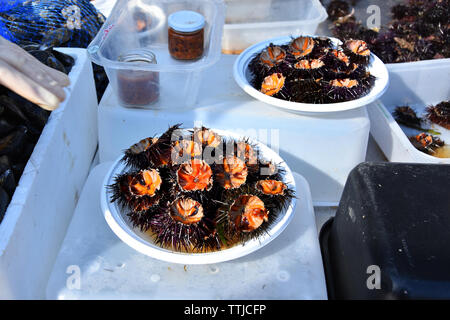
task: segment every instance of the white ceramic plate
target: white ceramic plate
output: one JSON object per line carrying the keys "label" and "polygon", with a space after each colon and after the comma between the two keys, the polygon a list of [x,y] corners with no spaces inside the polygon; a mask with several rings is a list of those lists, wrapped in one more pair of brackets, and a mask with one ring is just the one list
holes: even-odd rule
{"label": "white ceramic plate", "polygon": [[[295,211],[296,199],[293,198],[287,209],[279,214],[278,217],[271,226],[267,233],[257,239],[251,240],[242,245],[237,245],[231,248],[216,252],[200,253],[182,253],[163,248],[156,244],[150,236],[133,227],[126,214],[122,211],[117,203],[110,203],[110,194],[106,186],[113,184],[115,176],[125,171],[125,165],[119,159],[112,166],[105,178],[101,193],[101,204],[105,219],[112,230],[120,239],[131,247],[140,252],[153,258],[169,262],[183,264],[204,264],[217,263],[232,260],[249,254],[261,248],[266,245],[278,236],[287,226],[293,217]],[[290,169],[284,161],[272,150],[266,146],[256,141],[250,141],[256,144],[260,151],[260,156],[275,163],[279,163],[281,168],[285,170],[284,182],[292,189],[294,190],[297,197],[301,197],[297,190],[294,178]],[[244,138],[235,134],[219,130],[213,130],[222,136],[237,139]]]}
{"label": "white ceramic plate", "polygon": [[[233,72],[235,80],[240,87],[247,93],[253,97],[263,102],[292,112],[301,113],[322,113],[343,111],[357,108],[365,106],[371,103],[381,97],[388,87],[389,81],[389,74],[387,69],[383,62],[375,55],[371,53],[371,62],[369,66],[369,71],[376,79],[374,86],[369,94],[358,99],[351,101],[337,103],[323,104],[312,104],[287,101],[269,96],[262,93],[253,87],[250,82],[252,78],[248,66],[255,54],[260,52],[272,43],[276,45],[283,45],[291,41],[292,37],[286,36],[266,40],[248,48],[240,54],[235,63]],[[340,40],[330,37],[334,45],[338,45],[342,43]]]}

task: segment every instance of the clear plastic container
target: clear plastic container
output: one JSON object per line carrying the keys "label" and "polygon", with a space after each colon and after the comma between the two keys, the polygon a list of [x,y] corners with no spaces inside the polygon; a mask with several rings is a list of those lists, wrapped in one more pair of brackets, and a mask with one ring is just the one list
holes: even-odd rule
{"label": "clear plastic container", "polygon": [[228,54],[238,54],[250,46],[267,39],[277,37],[304,34],[315,34],[317,28],[320,23],[326,20],[328,16],[325,9],[319,0],[225,0],[227,6],[227,10],[223,36],[222,41],[222,52]]}
{"label": "clear plastic container", "polygon": [[[450,158],[440,158],[429,155],[418,150],[410,143],[408,136],[420,133],[416,130],[400,126],[391,114],[397,106],[409,105],[416,111],[419,116],[423,116],[426,106],[435,105],[442,101],[450,99],[450,59],[438,59],[394,64],[387,64],[390,76],[390,85],[383,97],[368,108],[371,124],[371,133],[374,138],[388,160],[392,162],[442,163],[450,164]],[[446,143],[445,149],[450,147],[450,131],[433,124],[432,128],[442,134],[438,137]]]}
{"label": "clear plastic container", "polygon": [[[114,91],[117,95],[120,89],[119,76],[134,71],[145,71],[151,73],[159,73],[159,100],[144,106],[153,109],[174,109],[190,107],[195,105],[199,91],[202,70],[217,62],[221,53],[221,41],[225,12],[225,6],[222,0],[119,0],[116,4],[104,25],[88,48],[92,61],[104,67]],[[204,50],[202,58],[193,61],[184,61],[171,58],[168,47],[168,15],[181,10],[191,10],[199,13],[205,18],[204,35]],[[136,64],[118,60],[120,56],[136,50],[142,50],[151,51],[155,56],[157,63]],[[127,107],[133,106],[124,102],[123,105]]]}

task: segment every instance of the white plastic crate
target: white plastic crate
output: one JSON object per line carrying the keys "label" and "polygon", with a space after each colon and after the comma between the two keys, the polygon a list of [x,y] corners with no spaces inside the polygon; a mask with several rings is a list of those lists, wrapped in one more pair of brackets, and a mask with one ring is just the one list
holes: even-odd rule
{"label": "white plastic crate", "polygon": [[[419,115],[423,113],[425,107],[436,104],[442,101],[450,99],[450,59],[440,59],[408,63],[392,64],[387,65],[390,75],[390,85],[387,91],[383,97],[368,108],[371,124],[371,131],[372,135],[388,159],[393,162],[450,163],[450,158],[437,158],[422,152],[413,147],[405,133],[392,116],[392,113],[397,106],[408,105],[414,108]],[[449,136],[447,129],[441,137],[447,144],[450,144],[450,140],[445,138]]]}
{"label": "white plastic crate", "polygon": [[219,63],[204,72],[204,80],[200,89],[202,93],[196,108],[183,110],[152,110],[132,109],[121,107],[111,87],[107,89],[99,107],[99,150],[100,162],[112,161],[121,155],[122,151],[143,138],[164,132],[171,125],[182,123],[186,128],[201,124],[208,127],[242,133],[250,137],[258,140],[279,151],[281,156],[293,170],[303,175],[311,186],[312,196],[315,205],[337,205],[340,199],[349,172],[357,165],[365,160],[370,128],[370,121],[365,107],[348,111],[316,116],[300,115],[283,111],[252,98],[237,86],[232,75],[232,66],[237,56],[223,54]]}
{"label": "white plastic crate", "polygon": [[222,40],[222,52],[229,54],[237,54],[254,44],[267,39],[283,36],[297,36],[301,34],[315,34],[317,28],[320,23],[326,20],[328,15],[319,0],[226,0],[227,12]]}
{"label": "white plastic crate", "polygon": [[57,110],[53,111],[28,162],[0,227],[0,299],[38,299],[44,297],[45,286],[55,259],[76,205],[97,147],[97,100],[91,64],[84,49],[63,48],[59,50],[74,57],[76,61],[69,76],[71,80],[67,98]]}

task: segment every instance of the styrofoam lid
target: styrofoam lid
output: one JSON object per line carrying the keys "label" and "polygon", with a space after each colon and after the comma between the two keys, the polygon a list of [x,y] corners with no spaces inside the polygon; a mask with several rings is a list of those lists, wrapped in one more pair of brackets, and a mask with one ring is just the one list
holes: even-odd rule
{"label": "styrofoam lid", "polygon": [[193,11],[183,10],[171,14],[168,18],[168,26],[176,31],[183,32],[193,32],[199,30],[203,28],[205,24],[205,20],[202,15]]}

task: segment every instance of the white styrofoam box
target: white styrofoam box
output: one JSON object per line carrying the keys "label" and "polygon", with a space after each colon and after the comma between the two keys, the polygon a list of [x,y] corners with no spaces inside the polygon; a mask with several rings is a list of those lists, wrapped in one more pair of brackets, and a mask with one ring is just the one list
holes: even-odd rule
{"label": "white styrofoam box", "polygon": [[[387,91],[381,99],[368,108],[371,124],[371,133],[385,155],[390,161],[397,162],[449,163],[450,159],[437,158],[426,154],[414,148],[412,144],[410,143],[406,134],[393,118],[392,113],[397,106],[409,105],[415,109],[419,116],[423,114],[424,110],[427,106],[434,105],[442,101],[450,99],[450,59],[441,59],[437,60],[432,60],[408,63],[392,64],[387,65],[390,75],[390,85]],[[441,128],[435,130],[440,131],[448,134],[448,130]],[[445,135],[440,137],[448,144],[450,143],[449,139],[445,139]]]}
{"label": "white styrofoam box", "polygon": [[291,36],[303,34],[315,34],[317,28],[319,24],[327,19],[327,12],[319,0],[260,0],[256,1],[250,0],[227,0],[227,14],[222,39],[222,52],[229,54],[237,54],[244,50],[248,47],[266,39],[283,36]]}
{"label": "white styrofoam box", "polygon": [[71,84],[67,91],[68,97],[57,110],[53,111],[28,162],[0,227],[0,299],[39,299],[44,297],[46,283],[61,243],[64,237],[92,161],[97,145],[97,99],[91,64],[84,49],[63,48],[59,50],[75,58],[76,62],[70,74]]}
{"label": "white styrofoam box", "polygon": [[163,262],[144,255],[136,251],[120,240],[109,228],[103,216],[100,206],[100,192],[105,177],[113,162],[108,162],[100,165],[92,171],[86,183],[47,285],[47,299],[238,299],[327,299],[327,294],[321,255],[311,198],[306,180],[294,172],[296,185],[303,191],[299,196],[294,217],[285,230],[275,239],[265,247],[244,257],[231,261],[209,265],[182,265]]}
{"label": "white styrofoam box", "polygon": [[169,109],[149,110],[124,108],[120,106],[114,93],[108,88],[99,107],[99,152],[100,162],[112,161],[119,157],[123,151],[143,138],[165,132],[169,126],[180,123],[187,128],[203,124],[207,127],[241,133],[266,144],[279,153],[292,170],[304,176],[310,184],[315,205],[337,205],[340,199],[349,172],[357,165],[365,160],[370,127],[369,119],[365,107],[344,112],[315,116],[299,115],[282,111],[252,98],[239,88],[233,80],[232,69],[236,56],[223,54],[219,63],[204,72],[198,107],[182,111]]}

